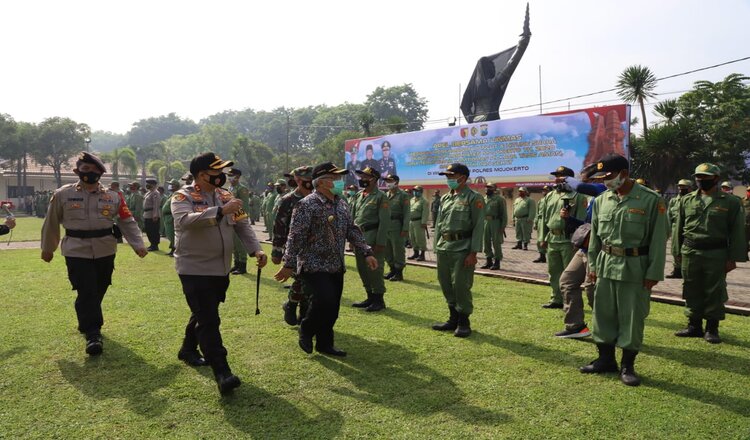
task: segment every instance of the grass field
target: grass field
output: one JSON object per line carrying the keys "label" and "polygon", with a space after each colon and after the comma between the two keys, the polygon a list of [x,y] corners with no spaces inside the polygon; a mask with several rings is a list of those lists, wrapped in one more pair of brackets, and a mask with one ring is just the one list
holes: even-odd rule
{"label": "grass field", "polygon": [[64,260],[58,253],[48,266],[38,258],[38,250],[8,250],[0,261],[4,284],[0,319],[5,330],[0,340],[0,438],[268,438],[297,439],[357,438],[450,439],[457,438],[628,439],[750,439],[750,320],[732,315],[722,325],[723,344],[712,346],[701,340],[675,338],[671,334],[685,322],[679,307],[654,303],[647,323],[645,348],[636,365],[644,384],[636,389],[622,385],[614,374],[593,377],[580,374],[576,368],[594,358],[595,348],[591,341],[559,340],[550,335],[561,328],[561,312],[540,309],[548,296],[547,288],[477,276],[475,286],[474,334],[465,340],[431,330],[429,324],[445,318],[447,312],[433,270],[408,267],[404,283],[388,283],[387,311],[372,315],[349,307],[364,296],[350,257],[336,343],[350,355],[342,360],[304,353],[297,347],[295,330],[283,323],[280,307],[286,291],[271,279],[275,267],[263,271],[260,315],[255,317],[254,276],[233,277],[226,304],[222,306],[222,329],[231,365],[244,383],[231,397],[220,398],[209,368],[193,369],[175,359],[188,312],[171,259],[156,253],[140,261],[127,246],[120,247],[113,284],[105,300],[104,355],[91,359],[83,353],[84,341],[77,333],[73,305],[74,295],[67,281]]}
{"label": "grass field", "polygon": [[[44,219],[33,217],[18,217],[16,220],[16,227],[12,230],[13,234],[11,238],[11,242],[32,241],[39,241],[41,238],[41,230]],[[4,245],[8,240],[8,235],[0,237],[0,245]],[[5,223],[4,217],[0,223]]]}

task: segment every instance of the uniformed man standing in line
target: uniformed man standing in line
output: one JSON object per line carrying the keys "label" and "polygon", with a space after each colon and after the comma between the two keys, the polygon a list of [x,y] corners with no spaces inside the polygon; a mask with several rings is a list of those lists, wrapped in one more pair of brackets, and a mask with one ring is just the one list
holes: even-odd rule
{"label": "uniformed man standing in line", "polygon": [[123,198],[119,193],[104,188],[99,181],[106,168],[99,158],[89,153],[81,152],[76,162],[75,174],[80,178],[79,182],[64,185],[54,193],[42,228],[41,249],[41,259],[49,264],[60,241],[60,224],[64,226],[66,234],[61,243],[62,254],[65,258],[68,274],[73,290],[77,291],[75,306],[78,322],[78,329],[86,338],[86,353],[93,356],[101,353],[103,349],[101,329],[104,323],[101,306],[103,298],[111,282],[117,244],[113,234],[114,217],[118,217],[120,228],[130,245],[139,257],[143,258],[147,253],[139,230]]}
{"label": "uniformed man standing in line", "polygon": [[168,182],[168,187],[170,194],[162,207],[162,220],[164,224],[165,235],[169,242],[170,251],[167,256],[173,257],[175,249],[175,235],[174,220],[171,208],[171,200],[175,194],[181,187],[180,183],[175,179],[173,179]]}
{"label": "uniformed man standing in line", "polygon": [[[223,160],[213,153],[204,153],[192,159],[189,172],[195,177],[195,183],[181,189],[173,196],[171,204],[176,233],[175,264],[191,314],[185,330],[185,334],[178,358],[194,366],[210,364],[220,392],[224,395],[240,385],[240,379],[232,373],[227,360],[227,351],[223,345],[220,329],[219,305],[225,300],[230,281],[229,276],[234,233],[239,235],[248,253],[256,258],[259,267],[263,268],[268,261],[249,223],[247,214],[243,208],[243,202],[221,187],[227,182],[223,169],[233,166],[233,162]],[[201,358],[198,346],[205,357],[205,361]]]}
{"label": "uniformed man standing in line", "polygon": [[[243,185],[240,181],[242,174],[242,170],[235,168],[231,168],[227,174],[230,184],[229,191],[233,194],[234,198],[241,200],[243,204],[243,209],[246,213],[250,213],[249,198],[249,191],[247,187]],[[235,233],[234,238],[233,265],[230,271],[231,274],[238,275],[247,273],[247,254],[239,236]]]}
{"label": "uniformed man standing in line", "polygon": [[273,182],[268,182],[266,194],[263,201],[262,208],[262,213],[264,220],[265,230],[269,235],[269,240],[271,240],[271,236],[272,232],[273,224],[271,221],[271,212],[276,199],[278,195],[277,191],[275,189]]}
{"label": "uniformed man standing in line", "polygon": [[353,198],[357,193],[357,187],[354,185],[350,185],[346,187],[346,190],[343,197],[347,204],[351,204],[351,202]]}
{"label": "uniformed man standing in line", "polygon": [[351,211],[354,222],[362,231],[369,246],[373,249],[378,265],[377,269],[371,270],[366,261],[366,256],[360,250],[356,250],[355,255],[359,274],[368,297],[363,301],[352,304],[353,307],[362,308],[369,312],[375,312],[385,309],[384,295],[386,291],[383,274],[383,264],[391,218],[391,208],[386,194],[378,189],[377,183],[381,175],[377,169],[371,167],[367,167],[362,170],[357,170],[360,185],[363,189],[353,198],[351,205]]}
{"label": "uniformed man standing in line", "polygon": [[469,316],[473,313],[473,302],[471,290],[473,284],[474,272],[477,261],[477,253],[481,252],[484,227],[485,204],[482,196],[470,189],[467,182],[470,174],[468,167],[458,162],[448,166],[440,175],[445,175],[450,191],[441,198],[441,207],[438,217],[433,246],[436,252],[438,280],[449,309],[449,318],[447,322],[435,324],[431,328],[440,331],[454,331],[455,337],[468,337],[471,333]]}
{"label": "uniformed man standing in line", "polygon": [[425,253],[427,249],[426,234],[428,225],[429,217],[428,203],[423,196],[423,189],[420,185],[413,188],[413,196],[410,201],[409,218],[409,235],[413,248],[413,255],[407,258],[410,260],[425,261]]}
{"label": "uniformed man standing in line", "polygon": [[527,188],[523,187],[519,187],[519,197],[514,201],[513,208],[513,214],[515,222],[517,244],[511,249],[519,249],[528,250],[528,243],[530,243],[533,224],[533,220],[536,215],[536,205],[534,201],[529,195]]}
{"label": "uniformed man standing in line", "polygon": [[[679,207],[679,202],[681,198],[689,193],[692,187],[690,180],[682,179],[678,181],[677,187],[678,189],[678,194],[669,201],[668,206],[668,218],[670,225],[670,236],[672,236],[674,232],[674,228],[676,224],[677,215]],[[667,278],[674,279],[681,279],[682,277],[680,263],[679,265],[677,255],[672,251],[673,261],[673,272],[665,277]]]}
{"label": "uniformed man standing in line", "polygon": [[[495,184],[486,184],[485,210],[484,249],[487,260],[485,265],[481,266],[482,269],[499,270],[501,262],[503,258],[502,247],[504,240],[504,234],[508,219],[505,201],[503,197],[497,193],[497,189]],[[528,232],[530,238],[531,223],[527,217],[522,220],[528,223]],[[524,241],[524,245],[528,244],[528,241]]]}
{"label": "uniformed man standing in line", "polygon": [[547,261],[546,257],[547,249],[541,246],[540,232],[543,228],[541,226],[543,218],[542,214],[546,208],[546,203],[547,197],[550,192],[550,188],[548,185],[544,185],[542,189],[542,196],[538,204],[535,217],[534,215],[534,221],[533,229],[537,231],[537,237],[536,244],[539,255],[537,259],[531,261],[534,263],[546,263]]}
{"label": "uniformed man standing in line", "polygon": [[157,183],[156,179],[146,179],[146,185],[147,193],[143,202],[143,207],[144,223],[146,230],[146,234],[150,243],[147,251],[158,251],[158,247],[160,240],[159,228],[161,209],[161,195],[157,189]]}
{"label": "uniformed man standing in line", "polygon": [[[738,197],[717,190],[717,186],[719,182],[720,170],[718,166],[708,163],[703,163],[696,168],[694,173],[697,190],[684,196],[680,199],[676,222],[672,239],[673,252],[681,261],[683,280],[683,295],[686,305],[685,314],[688,318],[688,327],[675,333],[678,337],[703,337],[708,343],[720,343],[719,322],[725,318],[725,309],[724,304],[728,299],[726,287],[726,274],[736,268],[736,262],[747,262],[747,245],[744,228],[745,215]],[[702,328],[704,318],[706,322],[705,335]]]}
{"label": "uniformed man standing in line", "polygon": [[435,229],[436,227],[437,218],[440,207],[441,194],[439,190],[435,190],[433,194],[433,198],[431,203],[431,207],[432,221],[433,222],[432,229]]}
{"label": "uniformed man standing in line", "polygon": [[408,194],[399,188],[400,178],[394,174],[387,174],[384,180],[388,189],[387,193],[388,203],[390,207],[390,223],[388,233],[388,238],[386,249],[385,258],[390,270],[388,274],[385,275],[385,279],[392,281],[402,281],[404,268],[406,263],[405,252],[405,241],[409,233],[409,222],[406,218],[409,216],[410,198]]}
{"label": "uniformed man standing in line", "polygon": [[143,214],[144,216],[144,199],[140,192],[140,183],[135,181],[130,184],[131,195],[129,199],[126,201],[129,209],[137,224],[140,230],[144,232]]}
{"label": "uniformed man standing in line", "polygon": [[259,221],[260,217],[260,206],[262,201],[261,197],[257,194],[255,190],[250,190],[250,203],[249,201],[250,208],[250,215],[251,225],[255,225]]}
{"label": "uniformed man standing in line", "polygon": [[733,187],[730,181],[725,181],[721,183],[721,191],[725,193],[734,195],[733,192]]}
{"label": "uniformed man standing in line", "polygon": [[593,207],[589,249],[590,280],[596,281],[593,314],[593,336],[599,355],[596,360],[580,369],[582,373],[618,372],[618,367],[615,355],[615,346],[622,347],[622,356],[619,370],[621,382],[629,386],[638,386],[641,381],[634,369],[634,361],[642,345],[645,321],[649,313],[651,289],[663,279],[666,254],[667,215],[665,202],[657,193],[636,183],[629,176],[628,159],[611,153],[600,160],[591,178],[601,178],[608,189],[597,198]]}

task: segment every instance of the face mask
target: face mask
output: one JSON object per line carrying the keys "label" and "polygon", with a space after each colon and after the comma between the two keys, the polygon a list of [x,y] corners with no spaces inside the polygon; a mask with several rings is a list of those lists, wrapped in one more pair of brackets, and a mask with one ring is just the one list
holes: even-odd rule
{"label": "face mask", "polygon": [[302,187],[308,190],[312,190],[313,188],[312,182],[310,181],[303,181]]}
{"label": "face mask", "polygon": [[103,174],[93,171],[92,171],[84,173],[80,172],[78,174],[80,179],[85,183],[97,183],[101,177],[102,175]]}
{"label": "face mask", "polygon": [[390,190],[395,189],[397,184],[395,183],[386,183],[387,188]]}
{"label": "face mask", "polygon": [[716,185],[717,181],[714,179],[696,179],[695,181],[697,186],[702,190],[707,191],[711,189]]}
{"label": "face mask", "polygon": [[457,189],[458,188],[460,184],[459,184],[458,180],[454,179],[448,179],[447,182],[448,185],[451,190]]}
{"label": "face mask", "polygon": [[352,196],[356,195],[356,191],[352,190],[351,190],[349,191],[348,192],[349,196]]}
{"label": "face mask", "polygon": [[679,194],[681,195],[685,195],[689,193],[689,189],[685,188],[686,189],[679,189]]}
{"label": "face mask", "polygon": [[422,192],[415,192],[414,195],[414,197],[418,198],[422,196]]}
{"label": "face mask", "polygon": [[333,187],[331,188],[331,192],[335,195],[342,196],[345,185],[345,182],[342,180],[335,180],[337,181],[333,181]]}
{"label": "face mask", "polygon": [[361,188],[365,188],[369,187],[370,181],[368,180],[363,179],[359,179],[358,181],[359,185]]}
{"label": "face mask", "polygon": [[276,187],[276,190],[277,194],[283,194],[284,191],[283,191],[282,187]]}
{"label": "face mask", "polygon": [[487,196],[492,196],[494,193],[494,191],[488,190],[486,193]]}
{"label": "face mask", "polygon": [[208,175],[208,179],[206,181],[210,184],[216,187],[222,187],[226,182],[227,178],[226,174],[222,173],[216,176]]}
{"label": "face mask", "polygon": [[604,183],[607,188],[613,191],[615,191],[621,187],[624,182],[624,180],[618,173],[618,176],[610,180],[605,180]]}

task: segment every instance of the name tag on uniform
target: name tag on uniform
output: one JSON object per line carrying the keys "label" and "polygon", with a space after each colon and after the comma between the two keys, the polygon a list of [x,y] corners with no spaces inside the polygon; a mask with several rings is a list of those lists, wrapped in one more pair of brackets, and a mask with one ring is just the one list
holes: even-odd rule
{"label": "name tag on uniform", "polygon": [[69,197],[68,196],[67,201],[83,201],[83,198],[73,197]]}
{"label": "name tag on uniform", "polygon": [[645,210],[634,208],[630,208],[629,210],[628,208],[628,213],[630,213],[644,215],[646,214]]}
{"label": "name tag on uniform", "polygon": [[730,210],[727,208],[719,207],[715,207],[715,210],[718,211],[724,212],[728,212]]}

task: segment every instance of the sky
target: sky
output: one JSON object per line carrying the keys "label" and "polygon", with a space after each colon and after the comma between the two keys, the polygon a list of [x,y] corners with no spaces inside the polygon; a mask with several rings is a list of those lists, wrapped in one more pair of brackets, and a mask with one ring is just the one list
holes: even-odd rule
{"label": "sky", "polygon": [[[97,130],[125,133],[140,119],[172,113],[195,120],[226,110],[272,110],[276,108],[363,102],[376,87],[411,83],[428,102],[428,129],[446,126],[448,119],[459,115],[458,102],[478,58],[515,46],[522,29],[525,1],[505,0],[467,2],[382,0],[377,2],[289,0],[282,2],[163,0],[142,1],[26,0],[4,2],[0,14],[0,39],[3,43],[0,70],[0,113],[10,114],[15,120],[38,123],[51,116],[66,116]],[[518,112],[515,108],[540,103],[539,66],[543,102],[613,88],[621,70],[632,64],[645,65],[661,77],[750,56],[750,0],[571,1],[531,0],[530,4],[532,37],[527,50],[510,83],[500,110],[503,119],[540,113],[538,105]],[[647,108],[647,117],[652,118],[653,103],[691,88],[696,80],[718,81],[734,71],[750,75],[750,59],[735,64],[659,82],[659,95]],[[613,92],[569,101],[572,109],[619,102]],[[544,113],[567,109],[568,102],[543,106]]]}

